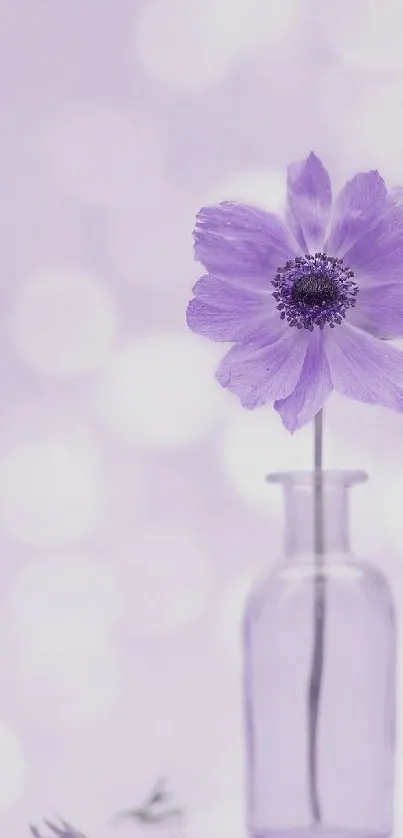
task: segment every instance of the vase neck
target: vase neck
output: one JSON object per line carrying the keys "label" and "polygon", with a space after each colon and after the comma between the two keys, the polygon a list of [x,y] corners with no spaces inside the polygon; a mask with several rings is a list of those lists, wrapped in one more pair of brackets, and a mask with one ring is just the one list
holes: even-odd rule
{"label": "vase neck", "polygon": [[318,474],[314,472],[299,472],[269,475],[268,481],[283,484],[285,503],[285,550],[287,559],[295,560],[308,555],[322,554],[324,557],[336,554],[348,554],[350,549],[349,538],[348,487],[366,480],[368,476],[363,472],[349,472],[323,471]]}

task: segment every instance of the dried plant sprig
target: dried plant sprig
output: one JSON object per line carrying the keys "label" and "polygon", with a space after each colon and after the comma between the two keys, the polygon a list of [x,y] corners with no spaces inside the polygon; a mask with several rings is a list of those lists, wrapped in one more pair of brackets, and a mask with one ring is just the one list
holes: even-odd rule
{"label": "dried plant sprig", "polygon": [[[119,812],[111,819],[112,823],[117,824],[123,820],[132,820],[146,826],[159,826],[178,829],[184,825],[184,809],[174,806],[166,808],[160,808],[173,799],[173,794],[168,790],[166,778],[162,777],[157,780],[150,793],[139,806]],[[45,835],[36,825],[28,825],[33,838],[82,838],[90,838],[59,816],[59,824],[46,819],[42,820],[45,826],[53,835]],[[178,838],[177,833],[171,833],[171,838]]]}
{"label": "dried plant sprig", "polygon": [[181,808],[174,806],[161,809],[160,804],[166,804],[172,797],[172,793],[167,790],[166,782],[165,778],[161,777],[157,781],[150,793],[146,798],[141,805],[117,813],[112,819],[115,824],[123,820],[133,820],[144,824],[153,825],[173,825],[178,826],[183,823],[184,817],[184,813]]}
{"label": "dried plant sprig", "polygon": [[[60,826],[46,819],[43,821],[46,827],[58,838],[89,838],[86,835],[59,817],[60,822]],[[30,825],[31,834],[36,838],[45,838],[38,828],[32,825]]]}

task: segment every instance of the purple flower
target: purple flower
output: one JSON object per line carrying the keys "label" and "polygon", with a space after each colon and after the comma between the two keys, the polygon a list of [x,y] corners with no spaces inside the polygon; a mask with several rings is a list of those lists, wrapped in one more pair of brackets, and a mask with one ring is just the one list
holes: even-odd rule
{"label": "purple flower", "polygon": [[358,174],[343,187],[333,204],[330,177],[319,159],[312,152],[306,160],[288,166],[286,221],[259,208],[228,202],[200,210],[194,231],[196,257],[208,271],[193,287],[194,296],[187,309],[187,325],[195,332],[214,340],[235,344],[224,357],[216,373],[219,382],[239,397],[243,406],[250,409],[272,402],[287,429],[292,432],[314,418],[333,389],[348,397],[403,412],[403,353],[380,338],[403,337],[403,203],[398,189],[388,194],[384,181],[376,171]]}

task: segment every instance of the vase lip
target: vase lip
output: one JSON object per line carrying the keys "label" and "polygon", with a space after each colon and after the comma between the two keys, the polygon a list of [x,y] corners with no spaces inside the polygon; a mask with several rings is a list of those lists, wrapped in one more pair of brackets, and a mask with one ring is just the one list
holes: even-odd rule
{"label": "vase lip", "polygon": [[363,470],[329,470],[325,469],[317,472],[314,470],[299,470],[284,472],[269,473],[266,477],[266,482],[287,485],[295,485],[302,486],[322,483],[327,486],[342,487],[347,487],[368,481],[368,474]]}

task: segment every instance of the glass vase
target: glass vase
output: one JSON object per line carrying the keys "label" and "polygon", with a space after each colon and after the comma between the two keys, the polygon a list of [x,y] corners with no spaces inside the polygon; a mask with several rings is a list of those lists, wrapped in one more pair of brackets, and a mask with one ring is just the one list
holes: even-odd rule
{"label": "glass vase", "polygon": [[[391,835],[395,736],[395,623],[393,599],[386,579],[378,568],[350,553],[348,525],[348,488],[367,479],[364,472],[308,472],[270,475],[268,481],[282,484],[286,509],[285,554],[270,573],[258,581],[246,605],[244,620],[244,686],[247,775],[247,821],[250,838],[270,838],[324,836],[328,838],[382,836]],[[322,549],[319,558],[317,548],[317,507],[318,487],[321,494]],[[320,660],[318,677],[318,648]]]}

